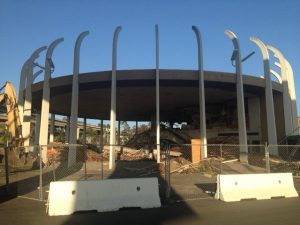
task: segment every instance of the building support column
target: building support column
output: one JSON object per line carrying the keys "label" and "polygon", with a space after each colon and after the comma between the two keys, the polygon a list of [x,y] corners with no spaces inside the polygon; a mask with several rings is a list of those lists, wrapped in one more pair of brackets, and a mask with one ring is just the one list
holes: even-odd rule
{"label": "building support column", "polygon": [[69,136],[70,130],[70,118],[71,117],[67,116],[66,127],[65,136],[66,134],[65,139],[65,143],[69,143],[69,138],[70,134]]}
{"label": "building support column", "polygon": [[55,114],[52,113],[51,116],[50,127],[50,131],[49,142],[52,143],[54,142],[54,133],[55,119]]}
{"label": "building support column", "polygon": [[101,153],[103,150],[103,143],[104,145],[103,140],[103,134],[104,136],[103,129],[103,120],[101,120],[100,129],[100,141],[99,139],[100,144],[99,142],[100,148]]}
{"label": "building support column", "polygon": [[[262,54],[263,58],[264,71],[265,85],[266,85],[265,92],[266,103],[267,121],[268,139],[269,145],[273,145],[277,145],[277,136],[275,118],[274,107],[273,94],[272,87],[272,83],[270,75],[270,71],[269,56],[267,48],[263,42],[259,39],[255,37],[250,37],[250,40],[256,44],[259,48]],[[274,146],[270,149],[270,154],[274,155],[278,155],[278,147]]]}
{"label": "building support column", "polygon": [[121,141],[120,143],[121,129],[121,121],[118,121],[118,134],[117,132],[118,136],[118,144],[120,147]]}
{"label": "building support column", "polygon": [[76,136],[77,142],[79,140],[80,134],[80,127],[77,127]]}
{"label": "building support column", "polygon": [[240,46],[238,40],[236,36],[233,32],[229,30],[225,30],[225,34],[231,39],[233,44],[236,57],[232,60],[235,60],[236,76],[236,87],[237,99],[238,121],[239,140],[240,150],[240,161],[244,163],[248,163],[248,156],[247,135],[246,127],[245,110],[244,100],[243,81],[242,70],[241,59]]}
{"label": "building support column", "polygon": [[161,159],[160,154],[160,86],[159,79],[160,81],[159,68],[159,29],[158,25],[155,25],[155,31],[156,49],[156,140],[157,158],[157,163],[160,163]]}
{"label": "building support column", "polygon": [[113,169],[115,166],[115,154],[116,134],[116,78],[117,58],[117,44],[118,36],[121,30],[121,26],[118,26],[115,30],[113,39],[112,60],[112,71],[111,92],[111,100],[110,121],[110,144],[109,165],[109,169]]}
{"label": "building support column", "polygon": [[[78,112],[78,98],[79,86],[78,82],[79,68],[80,50],[81,44],[83,40],[89,33],[89,31],[85,31],[80,34],[77,39],[75,44],[74,53],[73,75],[72,88],[71,110],[70,127],[70,131],[69,144],[73,145],[77,144],[77,134]],[[71,146],[69,150],[68,157],[68,167],[70,167],[76,163],[76,146]]]}
{"label": "building support column", "polygon": [[198,47],[198,70],[199,90],[199,102],[200,122],[200,133],[201,153],[201,158],[207,158],[207,143],[206,128],[206,124],[205,103],[205,95],[204,78],[203,63],[202,42],[201,34],[199,30],[196,26],[192,26],[192,29],[195,33],[197,41]]}
{"label": "building support column", "polygon": [[41,124],[39,136],[39,145],[45,146],[42,149],[42,159],[45,164],[47,161],[47,149],[46,145],[48,144],[48,131],[49,119],[50,97],[50,89],[51,69],[53,68],[52,55],[54,50],[56,46],[64,40],[63,38],[59,38],[52,42],[49,47],[46,54],[45,64],[45,68],[43,86],[43,94],[41,110]]}
{"label": "building support column", "polygon": [[83,123],[83,128],[82,143],[84,145],[86,145],[86,118],[84,118]]}

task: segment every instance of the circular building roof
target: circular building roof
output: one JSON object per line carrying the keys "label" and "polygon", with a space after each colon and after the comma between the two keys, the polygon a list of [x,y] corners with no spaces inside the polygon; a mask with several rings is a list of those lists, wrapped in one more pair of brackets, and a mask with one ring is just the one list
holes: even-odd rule
{"label": "circular building roof", "polygon": [[[155,70],[149,69],[147,70],[121,70],[117,71],[117,113],[117,120],[128,121],[149,121],[155,113]],[[181,121],[182,116],[187,108],[194,107],[199,105],[198,75],[198,70],[160,70],[160,104],[161,120],[164,121],[164,117],[176,121]],[[79,75],[78,117],[96,119],[110,119],[111,81],[111,71],[98,72],[84,73]],[[205,87],[205,95],[206,105],[220,104],[225,101],[236,100],[236,95],[235,74],[231,73],[204,71]],[[62,115],[70,115],[71,103],[72,79],[72,75],[51,78],[50,85],[50,112]],[[244,96],[247,98],[264,95],[265,82],[263,78],[248,76],[243,76],[244,88]],[[39,111],[41,107],[43,81],[32,85],[32,105],[34,109]],[[282,87],[279,83],[273,82],[273,90],[276,92],[282,92]]]}

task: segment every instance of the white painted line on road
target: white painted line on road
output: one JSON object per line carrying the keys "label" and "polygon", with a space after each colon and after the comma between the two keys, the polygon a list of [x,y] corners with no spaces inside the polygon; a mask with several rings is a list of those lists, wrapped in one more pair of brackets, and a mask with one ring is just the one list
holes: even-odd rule
{"label": "white painted line on road", "polygon": [[47,202],[47,200],[41,200],[29,197],[23,196],[18,196],[16,197],[30,200],[43,202]]}

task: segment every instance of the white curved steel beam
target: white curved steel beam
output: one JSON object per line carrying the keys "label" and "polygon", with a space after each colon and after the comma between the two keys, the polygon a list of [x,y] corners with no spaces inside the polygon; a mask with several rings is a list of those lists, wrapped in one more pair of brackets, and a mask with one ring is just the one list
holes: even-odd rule
{"label": "white curved steel beam", "polygon": [[160,163],[160,83],[159,64],[159,28],[157,24],[155,26],[155,35],[156,53],[156,140],[157,158],[157,163]]}
{"label": "white curved steel beam", "polygon": [[[21,104],[22,104],[19,108],[20,111],[22,111],[20,117],[22,117],[22,129],[23,143],[25,147],[29,146],[30,144],[30,133],[31,117],[31,113],[32,109],[31,108],[32,98],[31,87],[33,79],[33,70],[35,66],[34,62],[41,52],[47,49],[47,47],[43,46],[34,51],[29,59],[27,63],[27,67],[26,76],[25,80],[26,80],[25,98],[23,97],[24,100],[21,100]],[[21,93],[22,96],[25,93]],[[27,152],[27,149],[24,150]],[[23,78],[20,79],[24,79],[24,76]]]}
{"label": "white curved steel beam", "polygon": [[48,132],[49,118],[50,96],[50,84],[52,60],[52,55],[54,50],[57,46],[60,43],[64,41],[64,38],[58,38],[49,45],[46,55],[45,62],[45,68],[43,86],[43,94],[41,110],[41,119],[39,137],[39,145],[43,146],[42,151],[42,159],[45,164],[47,161],[47,148],[45,147],[48,143]]}
{"label": "white curved steel beam", "polygon": [[[80,50],[81,44],[83,40],[89,33],[89,31],[85,31],[85,32],[80,33],[76,41],[74,50],[74,54],[73,75],[72,90],[71,109],[70,126],[70,130],[69,143],[72,144],[76,144],[77,142],[77,130],[78,110],[78,98],[79,86],[78,82],[79,68]],[[76,161],[76,148],[71,148],[68,154],[68,165],[69,167],[73,165]]]}
{"label": "white curved steel beam", "polygon": [[48,46],[43,46],[35,50],[32,54],[30,58],[32,61],[33,63],[34,61],[34,60],[38,58],[40,53],[48,48],[46,47]]}
{"label": "white curved steel beam", "polygon": [[[19,84],[18,99],[18,106],[20,119],[20,123],[23,124],[23,118],[24,100],[24,90],[26,87],[26,80],[29,69],[28,68],[30,63],[30,59],[28,59],[23,65],[22,67]],[[23,133],[23,128],[22,131]]]}
{"label": "white curved steel beam", "polygon": [[[270,75],[270,71],[269,56],[267,48],[265,44],[259,39],[255,37],[250,37],[250,40],[258,46],[262,54],[263,58],[264,71],[265,83],[266,87],[265,88],[266,108],[267,116],[267,121],[268,139],[269,145],[277,145],[277,136],[275,119],[274,106],[272,87],[272,83]],[[278,155],[278,150],[275,146],[273,149],[272,147],[270,153],[274,155]]]}
{"label": "white curved steel beam", "polygon": [[34,63],[35,59],[39,57],[39,54],[47,48],[46,46],[42,46],[34,51],[31,55],[30,57],[23,65],[21,72],[19,84],[18,101],[19,114],[20,118],[21,124],[23,124],[23,118],[24,100],[24,90],[26,87],[26,80],[27,80],[29,75],[27,74],[31,73],[32,75],[33,66],[34,68]]}
{"label": "white curved steel beam", "polygon": [[291,90],[290,88],[291,92],[291,98],[294,102],[294,99],[296,102],[296,96],[294,82],[294,77],[292,68],[288,60],[286,59],[285,58],[285,63],[288,76],[287,74],[287,76],[289,80],[289,84],[291,85]]}
{"label": "white curved steel beam", "polygon": [[202,148],[201,154],[202,158],[207,158],[207,146],[206,125],[206,120],[205,99],[205,94],[204,79],[203,58],[202,41],[201,34],[199,30],[196,26],[192,26],[192,30],[193,30],[196,36],[197,43],[198,59],[198,78],[199,84],[198,82],[199,94],[199,102],[200,122],[200,136],[201,150]]}
{"label": "white curved steel beam", "polygon": [[[40,113],[38,112],[36,112],[35,119],[35,132],[34,141],[34,145],[38,145],[39,141],[39,137],[40,121]],[[35,72],[32,77],[32,84],[36,78],[41,74],[42,74],[43,70],[38,70],[40,71]],[[26,90],[28,89],[27,87]],[[31,87],[30,88],[31,90]]]}
{"label": "white curved steel beam", "polygon": [[295,126],[293,125],[293,121],[294,119],[292,115],[292,102],[290,94],[289,74],[287,72],[287,68],[285,64],[285,58],[281,52],[277,49],[274,47],[270,45],[266,46],[274,55],[278,60],[279,62],[279,67],[281,71],[282,82],[283,88],[283,99],[284,109],[285,129],[285,135],[290,135],[293,133]]}
{"label": "white curved steel beam", "polygon": [[289,89],[291,98],[292,110],[293,125],[295,126],[294,129],[295,132],[293,133],[294,135],[299,134],[300,134],[300,131],[298,125],[298,116],[297,112],[296,95],[294,79],[293,71],[291,66],[287,59],[285,59],[285,63],[287,71],[288,76]]}
{"label": "white curved steel beam", "polygon": [[282,79],[280,75],[275,71],[271,69],[270,68],[270,73],[275,77],[280,84],[282,84]]}
{"label": "white curved steel beam", "polygon": [[116,77],[117,57],[117,43],[119,34],[122,28],[123,27],[119,26],[115,29],[113,38],[112,59],[112,72],[111,93],[111,100],[110,121],[110,144],[109,165],[109,169],[113,169],[115,166],[115,150],[114,152],[116,141]]}
{"label": "white curved steel beam", "polygon": [[59,44],[64,41],[64,38],[60,38],[58,39],[57,39],[50,44],[46,54],[45,67],[45,79],[50,79],[51,77],[52,57],[53,52],[54,50],[57,46]]}
{"label": "white curved steel beam", "polygon": [[287,81],[287,76],[286,72],[285,59],[281,52],[274,47],[270,45],[267,45],[268,50],[270,50],[279,61],[279,66],[278,64],[276,65],[280,68],[281,72],[282,81],[284,82]]}
{"label": "white curved steel beam", "polygon": [[[22,135],[24,139],[23,142],[25,147],[30,145],[30,131],[32,111],[31,107],[32,103],[32,95],[31,86],[35,78],[43,72],[43,70],[40,70],[33,74],[34,62],[34,61],[38,56],[40,52],[46,49],[46,47],[42,47],[37,51],[35,53],[28,63],[28,69],[26,81],[25,97],[23,101],[23,105],[19,108],[21,124],[22,124]],[[27,151],[26,148],[25,151]]]}
{"label": "white curved steel beam", "polygon": [[32,82],[34,82],[34,81],[43,71],[44,70],[40,70],[36,72],[33,74]]}
{"label": "white curved steel beam", "polygon": [[225,30],[225,34],[231,39],[234,47],[234,51],[237,51],[235,60],[236,76],[236,85],[237,99],[238,121],[239,136],[240,152],[240,160],[244,162],[248,162],[247,153],[248,153],[247,140],[246,122],[245,115],[244,95],[243,86],[243,82],[242,71],[240,47],[237,36],[231,31],[229,30]]}

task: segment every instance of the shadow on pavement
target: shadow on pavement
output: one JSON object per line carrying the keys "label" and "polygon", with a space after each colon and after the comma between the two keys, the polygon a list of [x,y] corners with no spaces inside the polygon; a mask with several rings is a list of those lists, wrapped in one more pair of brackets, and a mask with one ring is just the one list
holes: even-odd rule
{"label": "shadow on pavement", "polygon": [[202,190],[207,194],[212,197],[214,197],[215,194],[217,189],[217,184],[215,183],[202,183],[200,184],[196,184],[196,186]]}
{"label": "shadow on pavement", "polygon": [[[32,173],[32,175],[26,178],[17,181],[11,182],[7,187],[6,185],[0,186],[0,203],[7,201],[16,197],[19,196],[25,195],[32,192],[36,192],[37,198],[38,196],[38,190],[40,178],[39,174],[39,170],[30,170],[32,171],[20,172],[19,171],[20,176],[24,173]],[[60,180],[78,171],[83,167],[83,163],[81,162],[77,162],[73,167],[69,168],[67,167],[67,163],[61,163],[55,170],[55,176],[56,180]],[[53,171],[54,170],[50,170],[46,172],[43,172],[42,178],[44,187],[50,184],[50,182],[54,180]]]}
{"label": "shadow on pavement", "polygon": [[[62,225],[87,224],[87,225],[94,224],[132,224],[130,225],[139,224],[163,224],[167,221],[179,221],[184,220],[189,222],[184,224],[199,224],[199,217],[186,203],[181,201],[180,205],[169,201],[166,196],[166,192],[167,184],[164,178],[158,173],[153,172],[156,171],[160,171],[159,164],[150,162],[149,173],[142,173],[141,166],[149,165],[149,162],[141,161],[116,161],[116,165],[115,169],[110,176],[109,179],[127,178],[150,177],[157,177],[159,182],[159,193],[162,204],[162,208],[144,209],[132,209],[128,208],[113,212],[78,212],[68,217],[68,219]],[[176,199],[181,199],[181,197],[177,194]],[[177,193],[172,189],[173,195]],[[177,223],[182,224],[184,223]]]}

